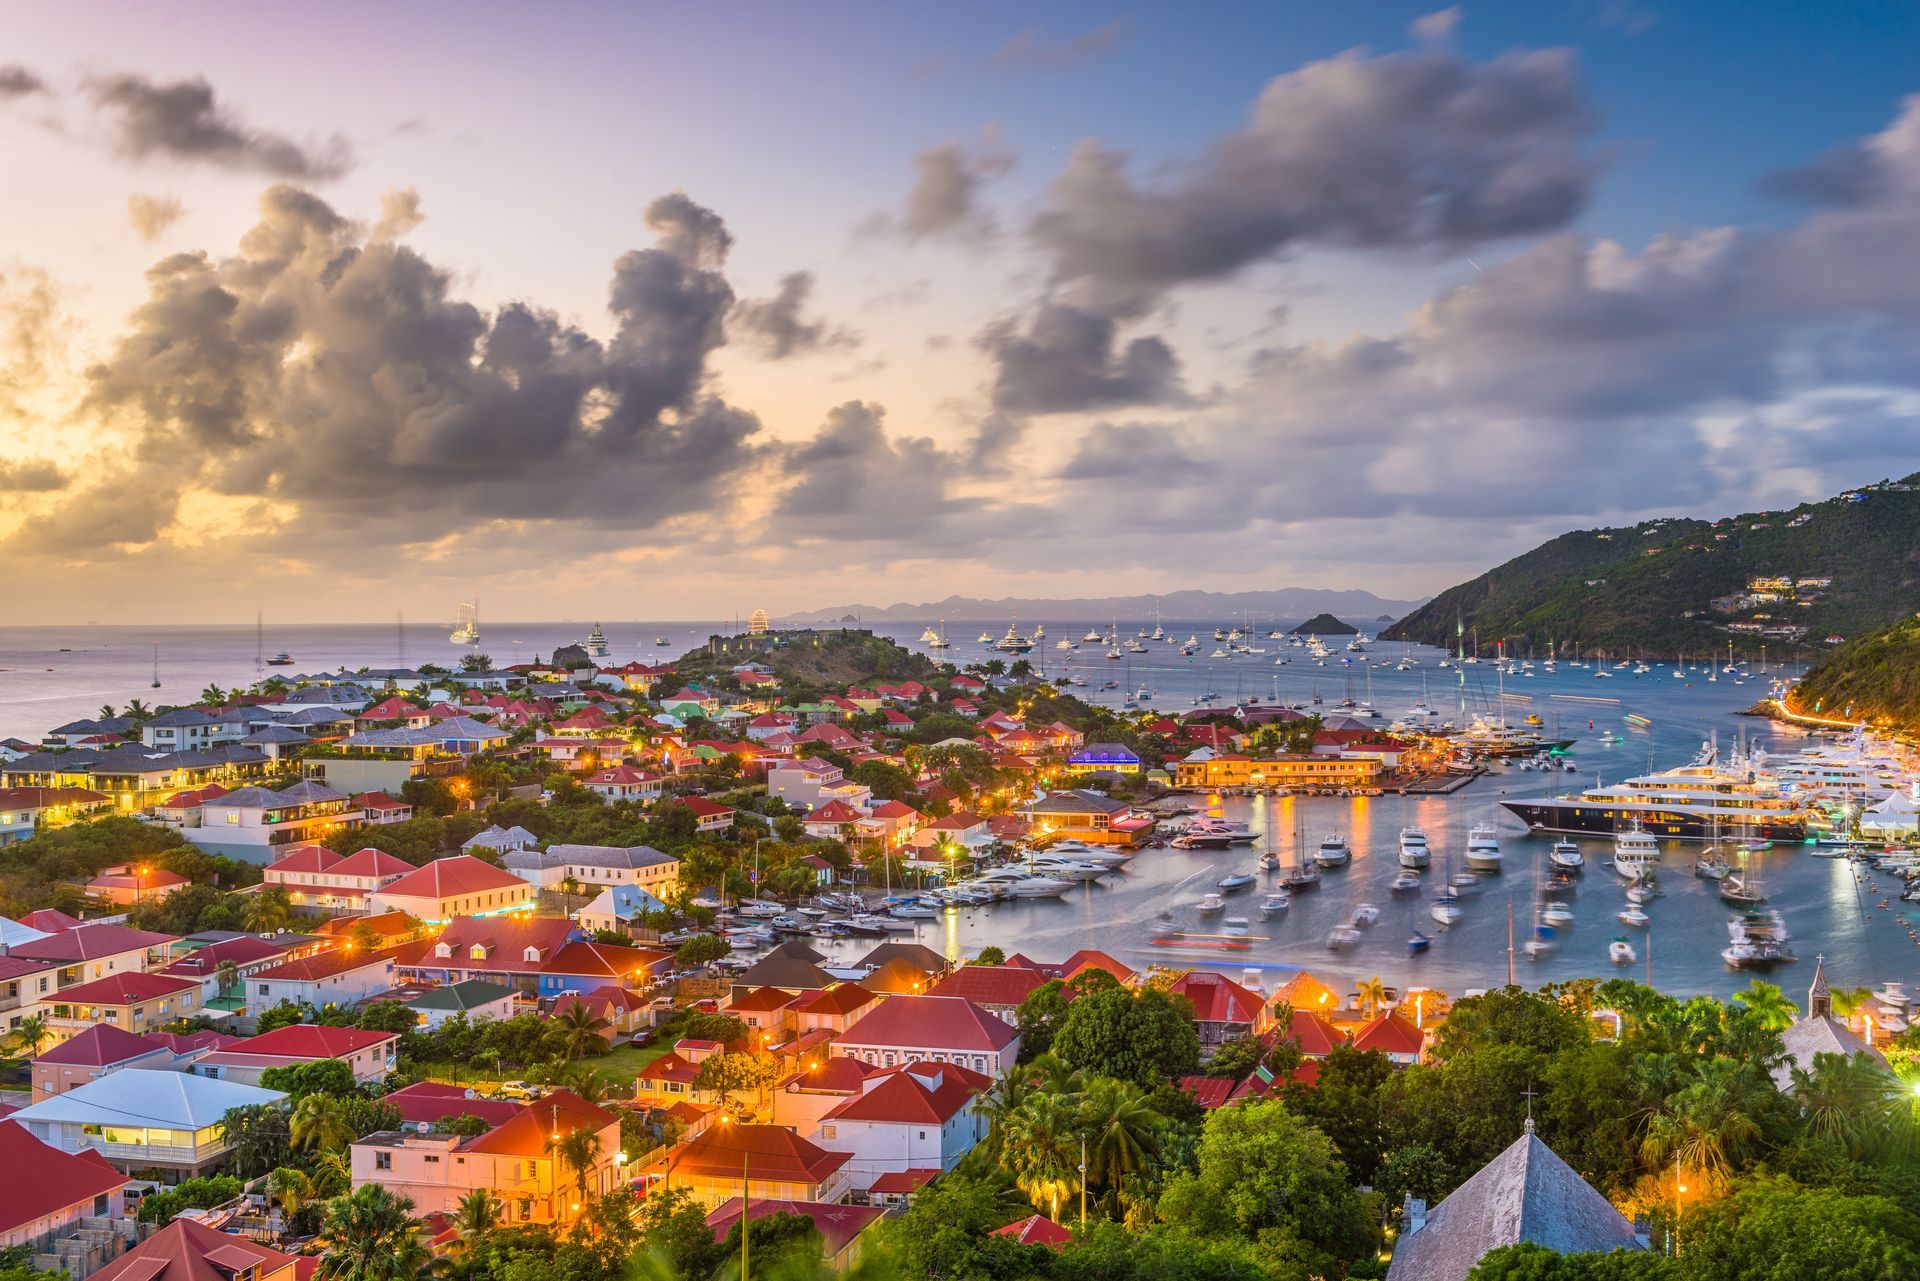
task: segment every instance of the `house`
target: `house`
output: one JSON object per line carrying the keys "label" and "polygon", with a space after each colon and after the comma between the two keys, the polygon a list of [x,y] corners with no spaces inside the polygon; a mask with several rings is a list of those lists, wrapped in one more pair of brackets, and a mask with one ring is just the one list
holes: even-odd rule
{"label": "house", "polygon": [[505,828],[495,825],[487,828],[467,840],[462,846],[463,852],[469,852],[477,848],[484,848],[503,853],[510,850],[531,848],[539,843],[539,839],[535,834],[520,826]]}
{"label": "house", "polygon": [[1131,749],[1122,744],[1109,742],[1086,743],[1068,754],[1063,765],[1064,772],[1071,774],[1108,773],[1135,775],[1140,773],[1142,768],[1141,758]]}
{"label": "house", "polygon": [[365,815],[352,806],[349,795],[308,779],[277,791],[260,786],[242,787],[203,803],[200,827],[182,829],[182,836],[203,849],[258,863],[268,862],[280,846],[319,841],[336,832],[361,827]]}
{"label": "house", "polygon": [[644,890],[632,885],[616,885],[604,889],[575,915],[581,930],[589,932],[609,931],[633,937],[645,928],[641,923],[649,914],[666,912],[666,905],[662,900]]}
{"label": "house", "polygon": [[424,922],[437,923],[459,917],[497,914],[532,907],[533,891],[522,878],[470,855],[458,855],[434,860],[377,889],[369,901],[376,911],[402,911]]}
{"label": "house", "polygon": [[436,939],[418,948],[401,967],[408,980],[447,983],[480,977],[538,998],[556,997],[569,992],[589,992],[604,986],[624,987],[644,983],[650,975],[671,961],[671,953],[596,943],[581,938],[572,922],[559,918],[463,917],[451,921]]}
{"label": "house", "polygon": [[832,799],[802,819],[804,830],[808,836],[821,839],[848,840],[852,835],[856,826],[864,816],[860,811],[841,799]]}
{"label": "house", "polygon": [[52,787],[31,786],[0,788],[0,846],[29,838],[42,826],[56,827],[112,807],[112,798],[89,788],[68,786]]}
{"label": "house", "polygon": [[661,901],[673,893],[677,885],[679,860],[646,844],[628,847],[562,843],[541,851],[523,849],[508,852],[501,858],[504,869],[538,890],[557,891],[568,879],[586,887],[635,886]]}
{"label": "house", "polygon": [[256,1086],[267,1069],[336,1059],[349,1065],[357,1085],[376,1084],[385,1080],[397,1066],[398,1034],[347,1027],[295,1024],[255,1036],[203,1055],[191,1070],[199,1075]]}
{"label": "house", "polygon": [[837,982],[826,988],[799,992],[790,1008],[793,1014],[796,1032],[803,1036],[814,1031],[838,1037],[879,999],[875,993],[856,983]]}
{"label": "house", "polygon": [[732,808],[705,798],[704,797],[679,797],[674,803],[683,806],[695,816],[696,830],[701,833],[724,832],[734,825],[736,811]]}
{"label": "house", "polygon": [[1043,1215],[1034,1214],[994,1230],[988,1235],[1009,1239],[1023,1245],[1042,1245],[1056,1248],[1073,1240],[1071,1231]]}
{"label": "house", "polygon": [[712,1126],[662,1157],[658,1168],[649,1168],[641,1177],[662,1180],[668,1186],[689,1189],[700,1204],[715,1208],[739,1193],[744,1173],[750,1187],[774,1199],[837,1204],[849,1194],[853,1185],[845,1168],[852,1158],[847,1153],[829,1151],[779,1126],[732,1123]]}
{"label": "house", "polygon": [[115,904],[130,905],[141,902],[162,900],[172,893],[191,884],[188,878],[162,868],[138,865],[107,870],[89,880],[85,887],[88,894]]}
{"label": "house", "polygon": [[250,1009],[264,1010],[285,1001],[319,1010],[329,1005],[349,1006],[394,986],[396,968],[393,955],[386,953],[361,954],[349,946],[342,947],[272,966],[248,976],[245,986]]}
{"label": "house", "polygon": [[296,1281],[302,1260],[240,1236],[211,1228],[192,1219],[177,1219],[91,1276],[88,1281]]}
{"label": "house", "polygon": [[123,972],[62,989],[48,1005],[48,1022],[55,1035],[70,1036],[93,1025],[105,1024],[138,1034],[178,1019],[191,1017],[201,1011],[202,984],[197,979],[167,977],[159,974]]}
{"label": "house", "polygon": [[1145,841],[1154,833],[1155,821],[1151,815],[1134,813],[1130,804],[1091,790],[1077,789],[1050,793],[1022,807],[1019,812],[1026,819],[1037,839],[1047,841],[1073,839],[1092,844],[1136,845]]}
{"label": "house", "polygon": [[1019,1030],[963,998],[926,995],[895,995],[881,1001],[852,1024],[831,1049],[836,1056],[857,1058],[869,1064],[892,1068],[912,1062],[953,1063],[993,1077],[1005,1076],[1017,1059],[1020,1037]]}
{"label": "house", "polygon": [[7,984],[11,999],[12,985],[17,984],[21,1015],[62,995],[78,985],[114,975],[137,974],[163,962],[166,947],[176,941],[173,936],[109,924],[59,926],[63,914],[36,911],[21,922],[37,930],[53,928],[44,937],[12,941],[0,961],[0,983]]}
{"label": "house", "polygon": [[36,1138],[66,1153],[96,1152],[120,1170],[157,1169],[178,1177],[195,1177],[221,1164],[232,1149],[224,1128],[225,1113],[235,1107],[280,1103],[286,1094],[176,1071],[124,1068],[16,1112],[9,1119],[25,1127]]}
{"label": "house", "polygon": [[1351,756],[1315,754],[1278,754],[1267,758],[1201,749],[1174,764],[1174,782],[1180,787],[1200,789],[1256,786],[1277,786],[1309,788],[1369,787],[1377,782],[1384,766],[1378,754],[1361,753]]}
{"label": "house", "polygon": [[[58,1253],[62,1264],[70,1263],[57,1243],[60,1238],[81,1238],[81,1220],[118,1220],[126,1217],[122,1193],[127,1178],[95,1154],[70,1155],[41,1142],[19,1123],[0,1120],[0,1249],[31,1246],[29,1253]],[[114,1233],[102,1231],[100,1245],[108,1258],[119,1243]]]}
{"label": "house", "polygon": [[414,817],[414,807],[411,803],[397,799],[383,792],[373,791],[353,796],[350,803],[362,811],[368,826],[384,825],[408,821]]}
{"label": "house", "polygon": [[1187,971],[1168,987],[1172,993],[1185,997],[1192,1005],[1203,1051],[1237,1037],[1263,1035],[1272,1024],[1272,1015],[1261,995],[1219,974],[1209,971]]}
{"label": "house", "polygon": [[610,803],[617,801],[633,801],[648,803],[658,800],[663,794],[665,778],[627,765],[619,765],[592,773],[580,780],[580,785]]}
{"label": "house", "polygon": [[1463,1281],[1490,1250],[1529,1241],[1561,1254],[1602,1254],[1616,1250],[1641,1251],[1648,1245],[1612,1204],[1536,1137],[1530,1118],[1520,1138],[1456,1189],[1429,1213],[1424,1201],[1408,1197],[1387,1281]]}
{"label": "house", "polygon": [[905,843],[926,819],[919,811],[904,801],[891,800],[875,803],[870,812],[855,822],[853,833],[856,838],[879,843],[891,847]]}
{"label": "house", "polygon": [[957,810],[943,817],[932,820],[915,831],[909,841],[909,846],[944,856],[941,852],[949,849],[965,852],[988,847],[996,843],[988,819],[971,811]]}
{"label": "house", "polygon": [[952,1064],[914,1063],[865,1077],[860,1091],[825,1114],[812,1138],[824,1148],[849,1154],[849,1176],[856,1189],[865,1190],[882,1174],[931,1169],[950,1170],[985,1136],[989,1122],[974,1106],[974,1099],[993,1085],[991,1076]]}
{"label": "house", "polygon": [[421,1081],[383,1095],[382,1102],[394,1108],[407,1126],[429,1125],[464,1114],[478,1117],[492,1127],[498,1127],[526,1110],[529,1105],[511,1100],[472,1097],[476,1092],[470,1088],[433,1081]]}
{"label": "house", "polygon": [[822,956],[803,943],[793,941],[774,947],[767,955],[733,979],[732,996],[736,998],[759,987],[774,987],[796,994],[830,988],[840,981],[819,966]]}
{"label": "house", "polygon": [[1421,1061],[1425,1047],[1425,1035],[1422,1029],[1395,1011],[1389,1011],[1372,1018],[1355,1031],[1352,1042],[1356,1050],[1382,1052],[1393,1064],[1410,1065]]}
{"label": "house", "polygon": [[31,1103],[62,1094],[120,1067],[144,1067],[160,1070],[174,1070],[178,1066],[171,1046],[108,1023],[86,1028],[69,1039],[39,1053],[31,1063]]}
{"label": "house", "polygon": [[602,1195],[621,1183],[619,1115],[589,1103],[567,1090],[555,1090],[497,1127],[475,1137],[410,1129],[374,1132],[351,1145],[351,1181],[355,1188],[374,1184],[413,1201],[416,1215],[452,1214],[466,1195],[478,1187],[491,1190],[502,1202],[502,1224],[563,1223],[579,1216],[582,1200],[575,1171],[565,1165],[552,1147],[552,1137],[583,1130],[595,1136],[596,1156],[585,1177],[590,1194]]}
{"label": "house", "polygon": [[367,911],[373,893],[417,870],[396,856],[367,847],[345,857],[319,845],[299,846],[267,866],[262,876],[265,884],[281,886],[287,893],[290,906],[296,911],[361,912]]}
{"label": "house", "polygon": [[569,1009],[579,1005],[607,1024],[606,1033],[611,1038],[630,1036],[648,1026],[649,1003],[645,996],[629,989],[606,985],[585,993],[573,992],[564,994],[555,1000],[551,1010],[554,1017],[564,1016]]}
{"label": "house", "polygon": [[375,947],[383,949],[414,939],[420,931],[420,923],[403,912],[385,912],[357,917],[341,917],[319,923],[313,929],[318,936],[338,942],[348,940],[363,932],[370,933],[377,940]]}
{"label": "house", "polygon": [[1010,1024],[1017,1024],[1018,1009],[1029,995],[1048,981],[1048,977],[1035,969],[1010,966],[967,965],[957,968],[928,990],[931,996],[965,998]]}
{"label": "house", "polygon": [[740,1020],[763,1045],[777,1044],[785,1041],[794,1027],[794,1019],[787,1009],[798,999],[795,994],[770,986],[764,986],[736,995],[725,1008],[724,1012]]}
{"label": "house", "polygon": [[811,811],[834,799],[846,801],[862,814],[871,808],[871,790],[864,785],[847,781],[840,766],[817,756],[811,756],[796,760],[780,760],[769,766],[767,773],[767,787],[770,795],[778,796],[795,808]]}
{"label": "house", "polygon": [[[855,1266],[862,1257],[863,1233],[886,1214],[884,1208],[877,1205],[857,1206],[753,1197],[748,1204],[748,1223],[773,1215],[799,1215],[809,1218],[821,1239],[822,1262],[835,1273],[843,1273]],[[725,1242],[741,1217],[741,1200],[736,1195],[708,1214],[705,1223],[713,1230],[716,1242]]]}
{"label": "house", "polygon": [[513,1017],[518,994],[510,987],[478,979],[470,979],[444,985],[429,987],[401,1001],[416,1014],[419,1026],[429,1030],[436,1029],[456,1015],[465,1015],[472,1024]]}

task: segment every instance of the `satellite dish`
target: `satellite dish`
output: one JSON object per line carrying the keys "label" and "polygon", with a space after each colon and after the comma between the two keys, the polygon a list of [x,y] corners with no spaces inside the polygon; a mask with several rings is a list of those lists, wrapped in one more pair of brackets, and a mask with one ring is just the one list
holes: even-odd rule
{"label": "satellite dish", "polygon": [[423,1121],[416,1123],[417,1132],[424,1135],[433,1133],[433,1123]]}
{"label": "satellite dish", "polygon": [[478,1098],[479,1096],[476,1090],[470,1088],[464,1091],[464,1098],[471,1100]]}

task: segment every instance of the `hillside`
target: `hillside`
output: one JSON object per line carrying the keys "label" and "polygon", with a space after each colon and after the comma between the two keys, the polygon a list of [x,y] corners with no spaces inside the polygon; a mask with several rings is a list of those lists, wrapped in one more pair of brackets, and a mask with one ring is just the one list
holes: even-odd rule
{"label": "hillside", "polygon": [[1358,629],[1329,613],[1321,613],[1292,629],[1292,635],[1355,635]]}
{"label": "hillside", "polygon": [[775,634],[782,641],[765,654],[740,654],[716,657],[704,648],[691,651],[674,661],[677,674],[690,681],[728,671],[734,664],[750,660],[765,663],[784,679],[828,689],[873,681],[930,680],[941,672],[937,661],[909,650],[887,638],[856,630],[824,630]]}
{"label": "hillside", "polygon": [[1803,713],[1886,722],[1910,730],[1920,730],[1920,620],[1911,617],[1847,643],[1808,672],[1791,694],[1791,707]]}
{"label": "hillside", "polygon": [[[1454,647],[1457,625],[1487,653],[1504,637],[1511,651],[1543,653],[1550,642],[1564,654],[1639,649],[1658,654],[1734,644],[1741,653],[1756,653],[1763,643],[1777,655],[1794,646],[1820,648],[1828,635],[1860,636],[1920,608],[1920,474],[1783,511],[1750,513],[1716,520],[1666,518],[1632,527],[1569,532],[1443,593],[1381,633],[1384,638]],[[1758,579],[1792,580],[1750,591]]]}
{"label": "hillside", "polygon": [[943,600],[882,606],[853,604],[792,614],[788,622],[929,622],[937,620],[1005,620],[1015,614],[1028,622],[1083,621],[1117,618],[1125,623],[1154,619],[1156,610],[1166,620],[1230,622],[1251,614],[1265,620],[1306,618],[1321,611],[1362,618],[1401,617],[1417,606],[1418,602],[1387,600],[1361,590],[1286,588],[1272,590],[1226,593],[1187,589],[1162,595],[1079,598],[1013,598],[988,599],[952,596]]}

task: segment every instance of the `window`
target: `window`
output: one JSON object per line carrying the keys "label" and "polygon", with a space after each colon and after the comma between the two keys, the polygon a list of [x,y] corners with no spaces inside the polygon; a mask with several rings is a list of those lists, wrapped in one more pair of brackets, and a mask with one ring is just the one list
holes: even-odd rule
{"label": "window", "polygon": [[392,1170],[392,1153],[384,1151],[375,1153],[375,1170]]}
{"label": "window", "polygon": [[924,1130],[918,1130],[918,1138],[923,1141],[927,1139],[927,1132]]}
{"label": "window", "polygon": [[822,1137],[831,1140],[837,1137],[837,1126],[822,1126]]}
{"label": "window", "polygon": [[426,1164],[437,1164],[441,1162],[441,1157],[437,1154],[428,1154],[423,1157]]}

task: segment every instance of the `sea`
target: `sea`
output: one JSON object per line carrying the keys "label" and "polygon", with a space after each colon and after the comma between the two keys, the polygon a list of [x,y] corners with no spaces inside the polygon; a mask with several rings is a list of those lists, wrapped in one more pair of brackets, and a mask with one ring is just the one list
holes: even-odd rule
{"label": "sea", "polygon": [[[1426,986],[1458,993],[1515,979],[1525,985],[1626,973],[1678,994],[1730,995],[1755,977],[1723,965],[1728,910],[1691,870],[1697,845],[1669,842],[1648,928],[1626,928],[1614,916],[1627,904],[1605,840],[1582,841],[1588,865],[1573,903],[1576,921],[1539,960],[1523,952],[1549,838],[1531,834],[1499,801],[1566,791],[1688,762],[1709,742],[1725,755],[1741,743],[1780,756],[1808,744],[1805,730],[1738,713],[1763,697],[1777,668],[1741,680],[1693,657],[1678,677],[1671,657],[1644,675],[1567,668],[1498,680],[1491,663],[1443,670],[1441,650],[1377,642],[1352,655],[1331,637],[1324,667],[1261,627],[1248,642],[1258,653],[1215,659],[1214,629],[1236,620],[1166,620],[1168,636],[1201,642],[1191,659],[1163,641],[1116,662],[1083,636],[1111,629],[1114,620],[1035,620],[1047,633],[1026,658],[1048,675],[1084,678],[1075,695],[1118,708],[1125,693],[1147,692],[1140,705],[1177,714],[1211,693],[1221,706],[1250,697],[1336,713],[1342,699],[1371,702],[1388,722],[1423,700],[1445,718],[1540,715],[1543,730],[1572,740],[1571,771],[1546,773],[1500,765],[1452,795],[1429,797],[1191,797],[1203,810],[1249,823],[1258,841],[1224,851],[1145,850],[1119,875],[1073,889],[1063,900],[1002,902],[919,924],[914,936],[958,959],[989,945],[1054,960],[1082,948],[1104,948],[1131,964],[1198,965],[1270,987],[1302,967],[1336,987],[1376,976],[1403,990]],[[103,704],[190,702],[207,686],[242,687],[267,674],[456,662],[467,651],[450,643],[445,626],[340,625],[0,628],[0,736],[33,740],[57,724],[96,713]],[[1823,954],[1831,982],[1849,986],[1920,980],[1920,907],[1898,902],[1899,882],[1846,859],[1814,857],[1810,847],[1777,846],[1753,857],[1769,900],[1785,916],[1798,959],[1764,975],[1797,996]],[[1218,928],[1194,914],[1201,896],[1270,847],[1295,863],[1335,831],[1348,839],[1355,857],[1272,921],[1257,918],[1265,874],[1251,890],[1228,896],[1228,913],[1250,918],[1246,951],[1155,947],[1150,937],[1155,919],[1167,911],[1201,931]],[[1449,854],[1458,867],[1470,828],[1484,821],[1497,826],[1507,868],[1464,899],[1464,919],[1443,931],[1427,917],[1428,898],[1391,893],[1400,829],[1416,824],[1426,830],[1434,856],[1433,885]],[[663,662],[732,627],[728,623],[603,622],[615,658]],[[483,623],[483,650],[504,666],[583,639],[593,622]],[[934,652],[921,640],[929,621],[869,625],[874,632],[961,665],[997,657],[977,637],[999,635],[1005,624],[948,624],[949,649]],[[1327,935],[1364,902],[1381,910],[1356,947],[1332,954]],[[1625,936],[1641,958],[1625,969],[1610,964],[1608,943]],[[852,959],[872,945],[859,939],[823,944],[830,957]],[[1434,938],[1429,951],[1410,956],[1406,943],[1416,928]],[[1153,620],[1118,620],[1122,638],[1152,629]],[[258,666],[281,650],[295,659],[288,668]]]}

